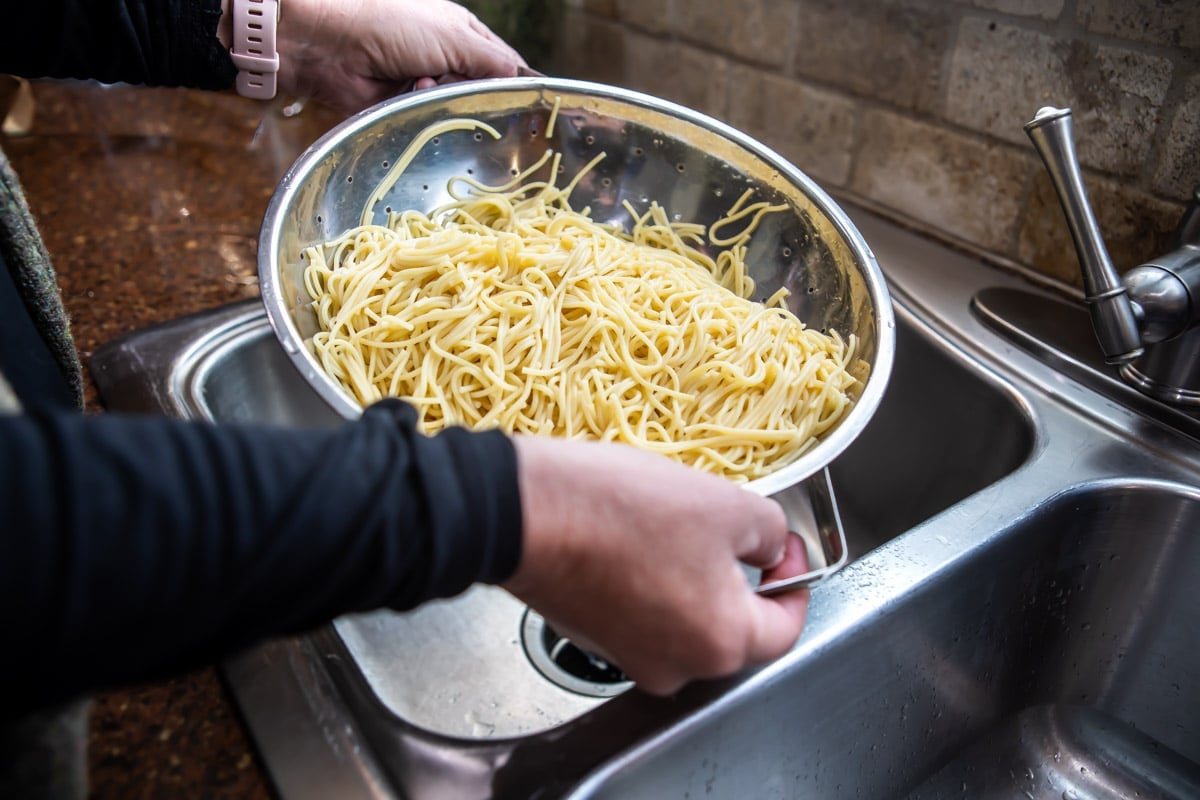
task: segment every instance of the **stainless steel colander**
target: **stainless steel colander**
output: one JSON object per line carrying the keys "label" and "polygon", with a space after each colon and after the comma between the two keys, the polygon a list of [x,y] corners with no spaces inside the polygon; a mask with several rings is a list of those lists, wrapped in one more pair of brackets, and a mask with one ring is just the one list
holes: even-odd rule
{"label": "stainless steel colander", "polygon": [[[286,174],[269,204],[260,238],[258,260],[262,294],[270,322],[290,358],[319,395],[340,414],[351,419],[363,411],[357,401],[323,371],[305,344],[317,325],[303,286],[301,250],[357,226],[367,199],[411,140],[430,124],[454,117],[478,119],[501,131],[500,140],[468,131],[448,132],[426,146],[388,194],[375,207],[376,221],[385,222],[387,209],[430,210],[450,199],[446,186],[452,177],[468,175],[487,184],[501,184],[536,161],[549,146],[562,154],[563,176],[572,177],[600,151],[607,155],[570,196],[574,208],[589,207],[596,221],[628,223],[625,200],[641,211],[654,199],[675,219],[711,225],[750,187],[757,198],[787,205],[791,211],[767,215],[752,238],[746,261],[761,300],[783,285],[791,289],[790,307],[807,325],[858,337],[858,366],[865,383],[853,409],[816,446],[790,465],[748,484],[756,492],[770,495],[801,481],[826,465],[858,435],[878,406],[892,367],[895,331],[889,296],[874,256],[844,212],[812,180],[773,151],[723,123],[673,103],[620,88],[564,79],[517,78],[458,84],[403,96],[346,120],[309,148]],[[557,100],[558,107],[551,139],[545,133]]]}

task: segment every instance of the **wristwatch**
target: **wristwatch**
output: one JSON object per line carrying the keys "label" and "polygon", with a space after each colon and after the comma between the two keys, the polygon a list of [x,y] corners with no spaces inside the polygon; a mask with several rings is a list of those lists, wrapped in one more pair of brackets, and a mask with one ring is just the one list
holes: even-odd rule
{"label": "wristwatch", "polygon": [[240,95],[250,98],[264,100],[272,99],[276,93],[276,74],[279,68],[279,59],[276,47],[276,32],[280,11],[280,0],[229,0],[232,19],[232,45],[230,52],[233,63],[239,71],[236,81],[236,89]]}

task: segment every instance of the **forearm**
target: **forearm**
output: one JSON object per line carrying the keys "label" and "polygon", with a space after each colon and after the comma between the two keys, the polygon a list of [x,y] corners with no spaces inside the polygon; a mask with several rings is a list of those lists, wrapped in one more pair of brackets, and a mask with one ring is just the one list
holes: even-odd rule
{"label": "forearm", "polygon": [[220,428],[155,419],[52,417],[0,417],[0,508],[4,516],[0,544],[0,608],[5,609],[7,646],[24,657],[0,660],[0,674],[12,685],[26,686],[31,704],[90,687],[140,679],[212,659],[261,638],[304,630],[344,613],[388,606],[404,610],[430,598],[453,595],[475,581],[501,581],[514,569],[520,552],[520,511],[511,443],[498,434],[451,433],[430,439],[413,433],[411,410],[391,402],[335,432]]}
{"label": "forearm", "polygon": [[0,71],[32,78],[44,77],[94,79],[102,81],[218,89],[231,87],[236,71],[215,33],[222,13],[222,0],[48,0],[36,3],[21,3],[18,11],[5,19],[0,50]]}

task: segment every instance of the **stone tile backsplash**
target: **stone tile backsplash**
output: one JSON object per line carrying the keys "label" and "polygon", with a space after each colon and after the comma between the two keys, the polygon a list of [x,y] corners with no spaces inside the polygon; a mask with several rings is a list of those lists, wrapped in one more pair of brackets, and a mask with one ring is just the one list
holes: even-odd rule
{"label": "stone tile backsplash", "polygon": [[1058,203],[1022,127],[1042,105],[1071,106],[1088,190],[1117,268],[1122,271],[1161,253],[1200,176],[1200,0],[617,0],[566,0],[551,69],[560,74],[622,85],[672,99],[727,121],[778,150],[832,192],[1001,259],[1025,265],[1053,278],[1079,286],[1075,256]]}

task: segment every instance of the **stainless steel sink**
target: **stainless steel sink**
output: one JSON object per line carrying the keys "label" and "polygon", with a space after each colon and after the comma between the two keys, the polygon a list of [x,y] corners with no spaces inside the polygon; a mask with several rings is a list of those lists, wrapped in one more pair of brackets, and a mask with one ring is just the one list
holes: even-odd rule
{"label": "stainless steel sink", "polygon": [[[579,796],[626,798],[694,795],[735,797],[748,775],[757,775],[768,790],[757,796],[871,797],[1064,798],[1200,798],[1200,612],[1192,587],[1200,570],[1200,494],[1194,487],[1147,481],[1097,481],[1059,495],[976,544],[953,562],[931,570],[889,604],[862,618],[763,687],[756,698],[670,736],[596,779]],[[927,550],[916,541],[901,550]]]}
{"label": "stainless steel sink", "polygon": [[[971,298],[988,288],[1024,289],[1026,283],[860,211],[850,209],[888,277],[898,317],[897,359],[890,388],[869,427],[830,468],[853,561],[815,590],[805,633],[791,653],[771,665],[722,681],[699,683],[664,701],[630,691],[617,675],[587,674],[577,683],[549,678],[535,651],[554,644],[552,633],[503,591],[485,586],[407,615],[380,613],[348,618],[304,637],[270,643],[226,664],[226,674],[283,797],[685,797],[758,797],[1047,796],[1117,796],[1123,786],[1150,796],[1187,797],[1200,759],[1200,607],[1186,598],[1200,568],[1200,454],[1194,439],[1138,408],[1116,402],[1000,334],[971,309]],[[91,366],[109,407],[236,422],[265,420],[308,426],[341,424],[294,373],[256,304],[250,302],[133,335],[98,352]]]}

